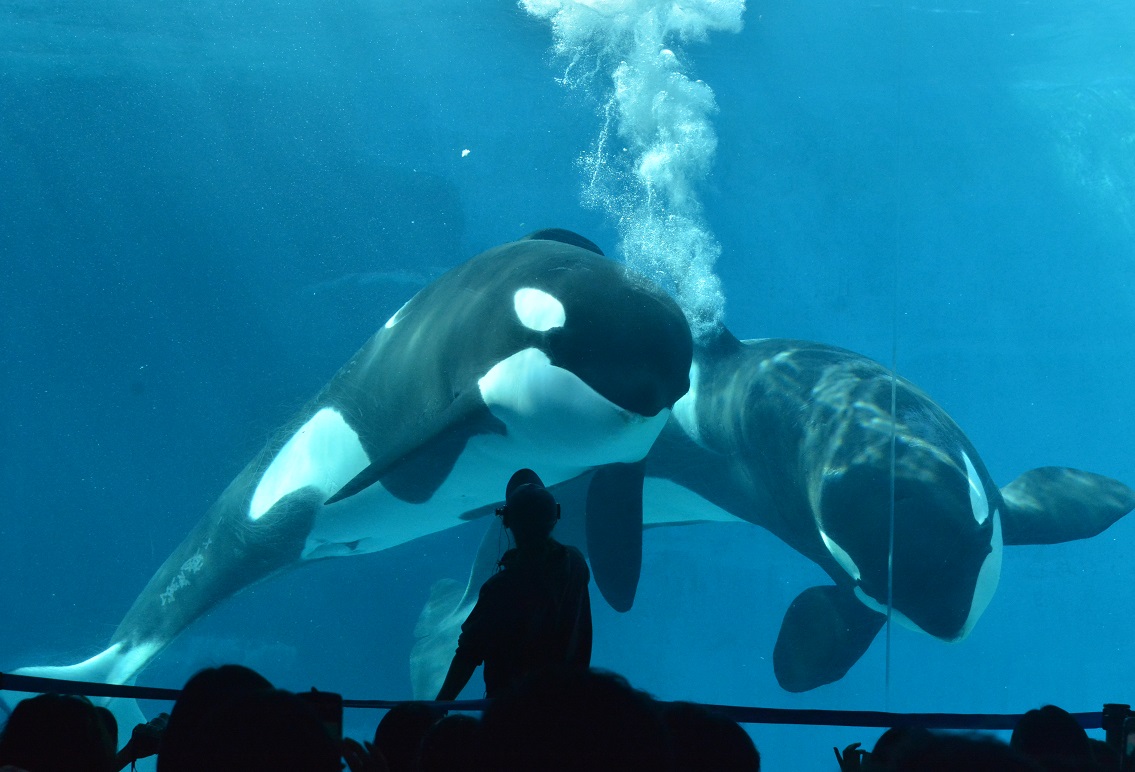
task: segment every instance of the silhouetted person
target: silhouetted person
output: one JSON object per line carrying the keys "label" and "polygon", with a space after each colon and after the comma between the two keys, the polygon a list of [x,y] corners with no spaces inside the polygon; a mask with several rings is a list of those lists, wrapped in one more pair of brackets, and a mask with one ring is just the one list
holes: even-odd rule
{"label": "silhouetted person", "polygon": [[897,772],[1042,772],[1042,768],[1030,759],[1018,753],[995,737],[979,734],[928,733],[924,738],[912,738],[898,747],[892,766],[885,768]]}
{"label": "silhouetted person", "polygon": [[1095,762],[1098,772],[1120,772],[1122,761],[1119,752],[1105,741],[1101,739],[1093,738],[1089,738],[1089,744],[1092,757]]}
{"label": "silhouetted person", "polygon": [[716,770],[720,772],[760,772],[760,756],[750,737],[738,723],[727,717],[714,712],[702,706],[686,702],[675,702],[662,706],[662,717],[669,731],[672,743],[676,770],[680,772],[700,772],[704,770]]}
{"label": "silhouetted person", "polygon": [[[129,740],[118,752],[113,768],[115,772],[125,768],[140,759],[158,754],[163,735],[170,715],[164,712],[149,721],[135,726]],[[112,722],[114,716],[107,710]]]}
{"label": "silhouetted person", "polygon": [[375,731],[374,746],[384,758],[391,772],[410,772],[417,769],[418,759],[423,738],[432,725],[444,716],[443,711],[425,702],[407,702],[400,704],[389,710],[379,723]]}
{"label": "silhouetted person", "polygon": [[894,727],[885,731],[877,740],[871,752],[865,768],[871,770],[883,770],[890,769],[896,759],[905,747],[914,745],[933,739],[930,731],[922,727]]}
{"label": "silhouetted person", "polygon": [[1051,772],[1075,772],[1093,770],[1095,766],[1087,733],[1071,714],[1056,706],[1046,705],[1039,709],[1030,710],[1021,717],[1011,736],[1010,745],[1016,751],[1036,761]]}
{"label": "silhouetted person", "polygon": [[494,700],[483,716],[476,762],[471,768],[507,772],[529,772],[533,770],[586,770],[596,772],[611,770],[648,770],[654,772],[674,770],[674,756],[668,732],[657,704],[646,694],[632,688],[622,677],[608,673],[562,667],[540,671],[519,687]]}
{"label": "silhouetted person", "polygon": [[292,693],[273,689],[268,681],[254,671],[237,665],[202,671],[189,680],[172,710],[158,755],[158,772],[198,772],[203,769],[218,772],[263,772],[292,769],[308,772],[339,772],[341,751],[310,705]]}
{"label": "silhouetted person", "polygon": [[894,768],[894,764],[905,748],[933,740],[932,732],[922,727],[906,727],[900,726],[887,729],[877,740],[872,751],[868,752],[860,748],[861,744],[857,742],[847,746],[841,754],[838,748],[833,748],[841,772],[886,772]]}
{"label": "silhouetted person", "polygon": [[426,733],[422,740],[419,762],[419,772],[451,772],[458,770],[471,768],[476,748],[481,720],[473,716],[461,714],[455,714],[446,717],[435,723]]}
{"label": "silhouetted person", "polygon": [[107,711],[98,709],[87,698],[54,694],[42,694],[20,701],[13,710],[0,736],[0,766],[10,765],[33,772],[111,772],[115,767],[117,725]]}
{"label": "silhouetted person", "polygon": [[443,702],[456,699],[477,667],[483,662],[486,696],[492,698],[522,682],[526,676],[547,667],[568,664],[585,669],[590,663],[592,640],[591,608],[588,590],[589,571],[581,552],[556,541],[550,536],[559,518],[559,506],[534,472],[525,468],[515,473],[506,487],[506,504],[497,511],[517,544],[500,558],[500,571],[482,585],[477,603],[462,628],[456,652],[437,699]]}

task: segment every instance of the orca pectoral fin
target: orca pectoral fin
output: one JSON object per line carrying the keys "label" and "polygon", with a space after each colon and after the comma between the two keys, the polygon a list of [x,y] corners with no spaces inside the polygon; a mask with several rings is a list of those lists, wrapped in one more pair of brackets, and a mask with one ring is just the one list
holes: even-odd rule
{"label": "orca pectoral fin", "polygon": [[473,437],[484,434],[504,434],[506,430],[503,423],[489,412],[481,402],[478,394],[479,409],[463,414],[457,419],[447,423],[435,434],[385,469],[378,479],[391,494],[404,501],[415,503],[423,503],[428,501],[449,476],[467,444]]}
{"label": "orca pectoral fin", "polygon": [[377,482],[385,470],[385,465],[372,463],[324,502],[325,506],[337,503],[359,493]]}
{"label": "orca pectoral fin", "polygon": [[1105,530],[1135,507],[1135,491],[1114,479],[1088,472],[1062,467],[1043,467],[1026,472],[1001,490],[1005,505],[1002,515],[1003,540],[1006,545],[1030,545],[1059,543],[1092,537]]}
{"label": "orca pectoral fin", "polygon": [[601,594],[616,611],[624,612],[629,610],[633,604],[641,569],[642,555],[643,507],[642,501],[645,461],[629,464],[613,464],[598,468],[592,477],[587,494],[586,513],[586,544],[592,572]]}
{"label": "orca pectoral fin", "polygon": [[468,441],[476,435],[492,433],[504,434],[504,425],[492,415],[477,392],[469,390],[426,424],[406,433],[414,435],[394,442],[382,452],[372,456],[372,463],[326,500],[325,504],[330,505],[351,497],[379,482],[393,495],[402,500],[413,503],[422,503],[428,500],[449,475]]}
{"label": "orca pectoral fin", "polygon": [[864,654],[885,622],[885,616],[867,608],[845,587],[819,586],[807,589],[794,600],[784,618],[774,650],[774,670],[778,683],[787,691],[800,693],[839,680]]}

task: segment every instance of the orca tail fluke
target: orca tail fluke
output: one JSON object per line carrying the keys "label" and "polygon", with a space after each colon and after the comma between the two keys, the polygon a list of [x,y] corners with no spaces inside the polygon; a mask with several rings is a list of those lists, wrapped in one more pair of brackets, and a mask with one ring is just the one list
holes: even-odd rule
{"label": "orca tail fluke", "polygon": [[[21,668],[11,671],[13,675],[110,684],[133,684],[135,673],[151,658],[143,652],[121,652],[122,644],[115,644],[97,655],[77,664],[62,666],[37,666]],[[147,721],[137,701],[131,698],[92,697],[90,702],[109,709],[115,717],[118,727],[118,741],[116,747],[121,747],[130,736],[134,726]],[[34,695],[18,692],[5,691],[0,693],[0,718],[6,719],[18,702]],[[154,758],[139,761],[136,768],[143,772],[151,772],[155,769]]]}
{"label": "orca tail fluke", "polygon": [[243,516],[258,466],[255,461],[239,475],[192,531],[157,570],[130,608],[112,637],[112,644],[121,645],[120,656],[145,653],[147,661],[170,644],[183,630],[218,604],[248,586],[298,563],[323,493],[313,486],[305,486],[282,497],[257,520]]}
{"label": "orca tail fluke", "polygon": [[412,690],[414,698],[420,700],[431,700],[435,698],[444,681],[456,649],[462,625],[472,609],[476,595],[468,599],[463,586],[457,581],[450,579],[441,579],[432,586],[430,597],[420,616],[414,631],[417,640],[412,650],[410,660]]}
{"label": "orca tail fluke", "polygon": [[1001,490],[1005,507],[1002,517],[1004,544],[1009,545],[1027,545],[1052,544],[1089,538],[1102,532],[1135,508],[1135,490],[1109,477],[1064,467],[1043,467],[1026,472]]}
{"label": "orca tail fluke", "polygon": [[125,684],[132,683],[137,672],[150,658],[148,652],[126,649],[122,643],[116,643],[98,654],[82,662],[70,665],[25,667],[12,671],[14,675],[111,684]]}

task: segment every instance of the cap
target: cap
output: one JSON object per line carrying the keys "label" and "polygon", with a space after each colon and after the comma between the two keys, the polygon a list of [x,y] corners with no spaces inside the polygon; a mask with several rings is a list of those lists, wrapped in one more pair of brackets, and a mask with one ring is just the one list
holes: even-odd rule
{"label": "cap", "polygon": [[544,488],[545,487],[539,476],[532,470],[528,468],[522,468],[513,474],[507,484],[505,497],[507,501],[512,495],[516,489],[522,485],[531,484]]}
{"label": "cap", "polygon": [[545,536],[551,533],[559,516],[559,509],[554,497],[545,487],[536,473],[529,469],[521,469],[514,474],[506,487],[506,500],[501,512],[504,519],[504,525],[520,537],[525,536]]}

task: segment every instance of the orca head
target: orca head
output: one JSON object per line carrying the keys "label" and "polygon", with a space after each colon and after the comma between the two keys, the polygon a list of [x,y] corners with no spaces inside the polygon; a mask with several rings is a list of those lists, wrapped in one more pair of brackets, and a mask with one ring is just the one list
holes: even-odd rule
{"label": "orca head", "polygon": [[[948,460],[924,447],[908,449],[908,457],[898,464],[894,490],[893,541],[891,537],[891,486],[888,470],[882,465],[853,467],[830,477],[823,486],[819,511],[821,536],[826,548],[854,584],[855,595],[868,607],[885,614],[890,595],[893,618],[903,625],[949,642],[965,638],[989,603],[1000,575],[1002,541],[998,493],[986,476],[978,473],[968,454],[959,448],[956,459]],[[912,465],[910,455],[919,459]]]}
{"label": "orca head", "polygon": [[518,267],[502,273],[499,300],[507,306],[509,331],[501,330],[500,340],[508,340],[508,348],[497,351],[500,358],[478,382],[484,402],[505,427],[508,436],[577,468],[642,460],[661,430],[675,402],[688,391],[693,351],[692,335],[683,312],[664,291],[589,248],[557,236],[518,241],[512,248],[524,250],[524,259],[513,262]]}
{"label": "orca head", "polygon": [[[570,371],[607,400],[630,413],[649,418],[671,408],[690,388],[689,374],[693,350],[691,332],[685,317],[676,303],[659,289],[629,275],[624,275],[621,281],[592,281],[581,275],[569,286],[560,288],[567,317],[564,325],[548,330],[543,346],[553,365]],[[619,274],[625,272],[621,267],[613,266]]]}
{"label": "orca head", "polygon": [[533,344],[547,355],[552,365],[570,372],[611,403],[633,415],[651,418],[670,407],[689,390],[689,371],[694,351],[689,325],[679,305],[658,286],[605,258],[595,244],[569,231],[546,229],[526,236],[520,243],[534,249],[538,244],[545,259],[535,262],[531,276],[517,279],[510,288],[517,322],[537,336]]}

